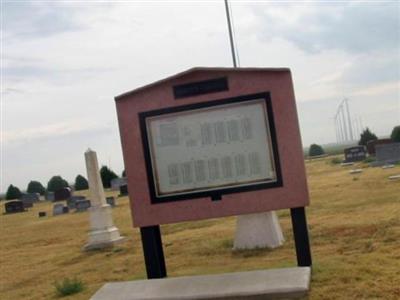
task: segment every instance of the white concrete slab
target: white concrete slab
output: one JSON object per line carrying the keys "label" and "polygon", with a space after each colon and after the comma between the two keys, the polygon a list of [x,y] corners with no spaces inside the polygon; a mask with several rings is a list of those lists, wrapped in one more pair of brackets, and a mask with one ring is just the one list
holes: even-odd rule
{"label": "white concrete slab", "polygon": [[395,175],[391,176],[388,177],[389,180],[400,180],[400,173],[399,175]]}
{"label": "white concrete slab", "polygon": [[354,174],[361,173],[364,171],[361,169],[353,169],[349,171],[350,174]]}
{"label": "white concrete slab", "polygon": [[388,165],[384,165],[383,164],[382,169],[388,169],[393,168],[396,166],[394,164],[390,164]]}
{"label": "white concrete slab", "polygon": [[297,298],[306,296],[308,292],[310,283],[311,271],[310,267],[296,267],[294,268],[287,268],[223,274],[180,277],[172,278],[119,282],[107,283],[90,299],[95,300],[179,300],[189,300],[200,299],[204,300],[213,299],[235,300],[244,299],[254,300],[269,299],[282,299]]}

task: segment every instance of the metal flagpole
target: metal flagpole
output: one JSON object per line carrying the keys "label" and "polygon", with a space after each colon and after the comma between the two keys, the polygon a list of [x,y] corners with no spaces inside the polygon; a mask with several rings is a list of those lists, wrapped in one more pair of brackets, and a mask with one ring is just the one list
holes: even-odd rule
{"label": "metal flagpole", "polygon": [[233,61],[233,65],[236,69],[237,65],[236,55],[235,51],[233,37],[231,21],[230,16],[229,9],[228,0],[225,0],[225,6],[227,19],[229,34],[231,49],[232,57]]}

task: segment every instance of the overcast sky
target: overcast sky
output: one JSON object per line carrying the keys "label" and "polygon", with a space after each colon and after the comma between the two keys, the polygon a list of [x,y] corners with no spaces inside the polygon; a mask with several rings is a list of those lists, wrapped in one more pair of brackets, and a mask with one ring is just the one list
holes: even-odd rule
{"label": "overcast sky", "polygon": [[[77,173],[85,176],[84,151],[89,147],[97,151],[100,164],[106,164],[120,174],[123,169],[122,155],[113,96],[195,66],[232,66],[223,0],[194,2],[116,1],[111,3],[95,1],[1,1],[1,32],[2,36],[1,67],[1,174],[0,191],[5,191],[10,183],[25,189],[29,180],[40,180],[45,186],[52,175],[61,175],[72,183]],[[236,2],[232,1],[232,12],[241,67],[290,67],[293,76],[303,142],[305,146],[311,143],[328,143],[336,141],[333,118],[337,107],[344,97],[348,97],[352,114],[379,136],[389,135],[393,127],[400,124],[400,5],[398,1],[363,2],[359,1],[311,2]]]}

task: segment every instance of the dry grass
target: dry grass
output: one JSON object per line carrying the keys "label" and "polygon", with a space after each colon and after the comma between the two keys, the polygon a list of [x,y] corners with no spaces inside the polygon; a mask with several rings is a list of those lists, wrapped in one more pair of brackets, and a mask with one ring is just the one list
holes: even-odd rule
{"label": "dry grass", "polygon": [[[330,164],[331,157],[321,160],[307,162],[308,177],[311,195],[311,206],[307,209],[313,253],[313,274],[310,299],[400,299],[400,182],[387,180],[388,176],[400,173],[400,165],[393,169],[365,168],[364,172],[355,176],[348,174],[349,169]],[[55,217],[37,218],[38,211],[46,210],[51,216],[51,204],[42,202],[26,213],[0,216],[1,227],[0,238],[1,242],[0,299],[52,299],[57,298],[53,283],[66,277],[82,279],[86,287],[83,292],[63,299],[87,299],[106,282],[145,278],[144,262],[138,229],[132,229],[128,201],[125,197],[117,199],[118,206],[113,210],[114,221],[124,236],[128,237],[127,241],[114,249],[87,253],[80,251],[86,241],[88,228],[88,213],[72,213]],[[295,266],[295,257],[289,210],[279,211],[280,220],[286,240],[284,246],[273,251],[265,250],[244,251],[232,253],[231,248],[235,225],[235,217],[162,226],[164,247],[169,276],[218,273],[280,267]]]}

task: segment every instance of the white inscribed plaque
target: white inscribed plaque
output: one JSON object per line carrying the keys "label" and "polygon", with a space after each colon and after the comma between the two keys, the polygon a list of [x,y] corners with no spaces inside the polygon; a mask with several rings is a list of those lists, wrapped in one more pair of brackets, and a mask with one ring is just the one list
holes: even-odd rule
{"label": "white inscribed plaque", "polygon": [[182,112],[161,115],[147,118],[146,122],[156,193],[158,197],[221,189],[276,181],[276,175],[266,108],[264,99],[258,99],[229,104],[214,106]]}

